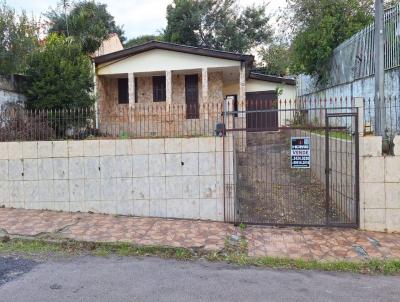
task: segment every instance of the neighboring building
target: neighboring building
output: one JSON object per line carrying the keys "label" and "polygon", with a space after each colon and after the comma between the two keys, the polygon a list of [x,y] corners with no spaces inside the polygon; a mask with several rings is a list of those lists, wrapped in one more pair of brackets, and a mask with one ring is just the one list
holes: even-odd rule
{"label": "neighboring building", "polygon": [[[135,107],[135,104],[155,104],[159,106],[180,104],[187,107],[183,117],[189,120],[198,119],[201,114],[202,104],[223,104],[225,98],[231,98],[236,100],[240,110],[245,110],[247,100],[247,109],[253,106],[251,100],[256,100],[266,108],[272,108],[278,99],[295,99],[296,95],[295,80],[263,75],[252,72],[254,56],[235,53],[174,44],[170,43],[152,41],[145,44],[95,57],[98,104],[100,115],[111,114],[122,109]],[[275,128],[278,124],[277,119],[271,127]]]}
{"label": "neighboring building", "polygon": [[2,104],[11,103],[24,103],[26,99],[24,95],[21,92],[21,88],[22,84],[25,79],[25,77],[21,75],[17,75],[7,76],[9,77],[4,76],[0,76],[0,107]]}
{"label": "neighboring building", "polygon": [[92,57],[96,57],[108,54],[114,52],[119,51],[124,49],[124,48],[117,34],[113,33],[108,36],[108,38],[103,41],[100,46],[96,52],[92,54]]}

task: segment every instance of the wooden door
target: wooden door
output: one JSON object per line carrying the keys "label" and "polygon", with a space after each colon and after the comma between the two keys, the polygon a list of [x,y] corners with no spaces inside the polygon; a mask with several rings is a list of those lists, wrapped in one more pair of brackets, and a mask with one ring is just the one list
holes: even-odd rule
{"label": "wooden door", "polygon": [[198,88],[198,75],[196,74],[194,75],[186,75],[185,78],[185,87],[186,109],[186,118],[189,119],[198,119],[199,117],[199,109]]}
{"label": "wooden door", "polygon": [[254,92],[246,93],[246,111],[256,111],[254,112],[246,114],[246,127],[248,130],[248,132],[263,131],[274,131],[278,130],[278,110],[277,101],[278,99],[276,91],[262,91],[258,92]]}

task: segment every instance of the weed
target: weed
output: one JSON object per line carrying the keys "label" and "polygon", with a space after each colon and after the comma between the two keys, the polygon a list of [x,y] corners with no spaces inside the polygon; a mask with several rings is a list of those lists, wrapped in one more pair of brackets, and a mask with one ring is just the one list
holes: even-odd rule
{"label": "weed", "polygon": [[35,255],[51,254],[58,255],[67,255],[86,254],[104,257],[111,255],[115,255],[127,257],[136,256],[154,256],[164,258],[171,258],[184,261],[202,258],[215,262],[220,261],[238,265],[254,266],[268,268],[285,269],[308,270],[347,272],[367,274],[400,275],[400,260],[384,260],[374,259],[362,261],[337,261],[333,262],[310,260],[294,259],[271,257],[250,257],[247,253],[247,241],[242,237],[234,244],[230,241],[228,237],[225,243],[225,247],[224,251],[199,251],[195,254],[191,249],[159,246],[138,246],[127,243],[100,243],[80,242],[69,240],[58,242],[50,242],[42,240],[32,240],[12,239],[6,242],[0,242],[0,255],[14,253],[30,256]]}

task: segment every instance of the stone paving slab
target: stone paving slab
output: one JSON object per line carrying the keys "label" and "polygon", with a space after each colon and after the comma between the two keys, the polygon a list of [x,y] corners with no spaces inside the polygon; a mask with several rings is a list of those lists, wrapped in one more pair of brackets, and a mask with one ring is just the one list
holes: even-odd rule
{"label": "stone paving slab", "polygon": [[[202,248],[208,250],[223,250],[227,236],[240,233],[239,229],[230,224],[225,223],[189,220],[179,220],[155,218],[132,217],[82,213],[70,213],[34,210],[0,208],[0,230],[11,235],[32,236],[37,236],[44,233],[52,233],[64,238],[95,242],[124,242],[142,245],[158,245],[191,248]],[[295,259],[316,260],[359,260],[371,258],[387,259],[400,259],[400,234],[392,234],[373,232],[365,232],[352,229],[326,228],[277,228],[262,226],[249,226],[242,232],[248,243],[248,252],[250,256],[286,257]]]}
{"label": "stone paving slab", "polygon": [[372,258],[387,259],[385,258],[400,259],[400,234],[394,234],[374,232],[368,232],[352,229],[330,228],[278,228],[251,226],[246,229],[244,233],[248,243],[248,251],[250,256],[258,256],[287,257],[297,259],[320,260],[334,261],[337,260],[356,260]]}

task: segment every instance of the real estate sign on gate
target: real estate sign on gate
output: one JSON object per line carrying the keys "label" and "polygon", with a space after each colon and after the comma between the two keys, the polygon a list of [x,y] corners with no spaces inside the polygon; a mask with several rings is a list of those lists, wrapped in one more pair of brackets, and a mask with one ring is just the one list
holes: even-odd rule
{"label": "real estate sign on gate", "polygon": [[291,140],[291,168],[300,168],[305,169],[310,168],[311,157],[310,146],[310,137],[292,137]]}

